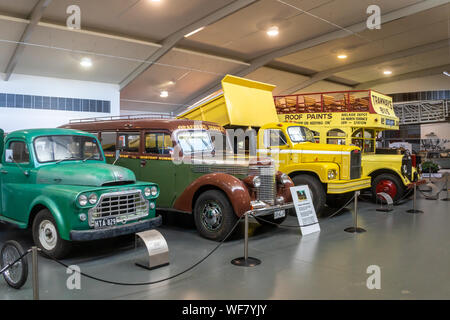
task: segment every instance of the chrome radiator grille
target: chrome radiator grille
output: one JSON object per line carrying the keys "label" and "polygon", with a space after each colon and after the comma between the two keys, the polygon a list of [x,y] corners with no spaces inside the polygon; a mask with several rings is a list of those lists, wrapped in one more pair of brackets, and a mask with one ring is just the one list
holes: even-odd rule
{"label": "chrome radiator grille", "polygon": [[126,222],[130,220],[134,220],[149,215],[149,205],[147,200],[143,196],[141,190],[130,190],[119,192],[109,193],[101,195],[97,205],[89,210],[89,223],[92,227],[94,224],[94,220],[107,217],[117,217],[118,221]]}
{"label": "chrome radiator grille", "polygon": [[361,170],[362,172],[361,163],[361,152],[358,150],[354,150],[351,152],[350,167],[350,179],[357,179],[361,178]]}
{"label": "chrome radiator grille", "polygon": [[276,187],[275,166],[251,166],[249,171],[249,175],[259,176],[261,180],[261,186],[257,192],[257,199],[267,203],[271,205],[275,205],[276,191]]}

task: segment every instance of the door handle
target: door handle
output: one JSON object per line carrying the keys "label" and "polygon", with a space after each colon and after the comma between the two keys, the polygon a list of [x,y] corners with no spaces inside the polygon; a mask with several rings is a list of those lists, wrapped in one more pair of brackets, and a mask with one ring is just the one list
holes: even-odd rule
{"label": "door handle", "polygon": [[3,174],[8,174],[8,171],[4,170],[0,170],[0,173]]}

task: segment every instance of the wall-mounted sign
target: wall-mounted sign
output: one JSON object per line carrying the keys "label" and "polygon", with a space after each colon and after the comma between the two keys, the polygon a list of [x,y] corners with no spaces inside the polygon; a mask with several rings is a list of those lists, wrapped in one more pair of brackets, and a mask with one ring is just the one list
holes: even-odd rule
{"label": "wall-mounted sign", "polygon": [[302,185],[300,186],[292,187],[290,189],[294,203],[297,216],[302,235],[305,235],[321,231],[320,228],[317,217],[312,200],[309,188],[307,185]]}

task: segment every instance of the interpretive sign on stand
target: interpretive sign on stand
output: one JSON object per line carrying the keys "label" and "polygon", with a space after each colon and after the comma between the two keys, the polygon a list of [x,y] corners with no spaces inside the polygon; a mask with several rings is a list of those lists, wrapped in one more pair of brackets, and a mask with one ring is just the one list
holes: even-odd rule
{"label": "interpretive sign on stand", "polygon": [[303,185],[290,188],[300,228],[302,235],[306,235],[320,231],[320,227],[314,207],[312,200],[310,191],[308,185]]}

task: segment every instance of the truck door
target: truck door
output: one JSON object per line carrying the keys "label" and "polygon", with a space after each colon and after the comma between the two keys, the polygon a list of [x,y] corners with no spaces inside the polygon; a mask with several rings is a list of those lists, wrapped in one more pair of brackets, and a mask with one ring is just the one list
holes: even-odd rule
{"label": "truck door", "polygon": [[2,160],[2,165],[0,169],[0,176],[1,198],[3,213],[2,215],[17,221],[25,222],[29,212],[26,204],[31,202],[25,200],[30,196],[27,186],[30,182],[30,171],[31,166],[29,150],[25,141],[17,140],[8,140],[5,146],[5,151]]}
{"label": "truck door", "polygon": [[268,156],[281,158],[288,154],[285,151],[289,149],[289,148],[286,136],[281,129],[265,129],[263,135],[263,142],[262,146]]}
{"label": "truck door", "polygon": [[145,132],[144,139],[144,147],[143,154],[140,161],[139,176],[141,180],[156,183],[160,186],[160,195],[157,201],[157,206],[160,208],[170,208],[175,196],[175,165],[172,161],[173,144],[170,133],[169,131],[161,130],[153,130]]}

